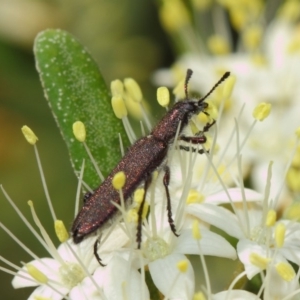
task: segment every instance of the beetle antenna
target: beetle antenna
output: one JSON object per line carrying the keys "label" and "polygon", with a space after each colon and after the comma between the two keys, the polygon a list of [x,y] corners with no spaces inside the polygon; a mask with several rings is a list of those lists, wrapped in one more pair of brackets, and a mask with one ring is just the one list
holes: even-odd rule
{"label": "beetle antenna", "polygon": [[187,69],[186,77],[185,79],[184,88],[186,99],[187,101],[188,97],[188,84],[193,72],[191,69]]}
{"label": "beetle antenna", "polygon": [[230,72],[226,72],[212,88],[207,94],[198,101],[198,104],[202,103],[218,86],[219,85],[230,76]]}

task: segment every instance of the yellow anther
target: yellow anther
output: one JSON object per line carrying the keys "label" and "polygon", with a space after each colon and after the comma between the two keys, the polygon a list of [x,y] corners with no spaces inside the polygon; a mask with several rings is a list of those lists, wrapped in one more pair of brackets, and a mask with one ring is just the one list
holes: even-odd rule
{"label": "yellow anther", "polygon": [[112,96],[118,96],[123,97],[124,91],[124,86],[121,80],[117,79],[117,80],[112,81],[110,86],[111,90]]}
{"label": "yellow anther", "polygon": [[136,208],[134,208],[130,209],[127,213],[127,221],[131,223],[137,223],[138,221],[138,214]]}
{"label": "yellow anther", "polygon": [[300,170],[296,168],[291,167],[288,171],[286,179],[287,184],[290,189],[294,192],[299,192],[300,190],[300,180],[299,182],[300,174]]}
{"label": "yellow anther", "polygon": [[185,273],[187,271],[189,264],[188,265],[188,260],[182,260],[177,263],[177,268],[178,268],[180,272]]}
{"label": "yellow anther", "polygon": [[261,27],[262,26],[254,25],[252,26],[251,26],[245,30],[242,37],[243,39],[244,45],[250,50],[256,49],[260,44],[261,42],[263,31]]}
{"label": "yellow anther", "polygon": [[163,107],[167,107],[168,106],[170,101],[170,97],[169,90],[165,87],[159,87],[157,90],[157,100],[159,104]]}
{"label": "yellow anther", "polygon": [[173,94],[179,99],[184,99],[186,95],[185,94],[184,86],[185,82],[185,79],[182,79],[175,87],[173,90]]}
{"label": "yellow anther", "polygon": [[230,46],[227,40],[225,40],[222,36],[218,35],[211,35],[213,36],[209,37],[208,42],[207,40],[208,47],[212,54],[218,55],[222,55],[227,54],[230,52]]}
{"label": "yellow anther", "polygon": [[212,2],[212,0],[192,0],[192,3],[195,8],[200,11],[202,11],[206,10],[211,6]]}
{"label": "yellow anther", "polygon": [[290,281],[294,279],[296,275],[294,270],[292,266],[289,264],[285,262],[281,262],[276,265],[276,270],[277,272],[284,280],[289,282]]}
{"label": "yellow anther", "polygon": [[297,21],[300,15],[300,5],[299,1],[295,0],[288,0],[290,1],[285,1],[279,11],[279,15],[280,17],[285,19],[288,21],[292,22]]}
{"label": "yellow anther", "polygon": [[25,125],[21,129],[23,134],[25,138],[29,144],[34,145],[38,140],[37,136],[34,133],[29,127]]}
{"label": "yellow anther", "polygon": [[295,132],[295,133],[298,139],[299,138],[300,140],[300,127],[298,127]]}
{"label": "yellow anther", "polygon": [[123,98],[120,96],[113,96],[111,102],[113,110],[117,118],[121,119],[126,116],[127,116],[127,111]]}
{"label": "yellow anther", "polygon": [[194,300],[206,300],[206,299],[205,295],[201,292],[198,292],[194,294],[193,299]]}
{"label": "yellow anther", "polygon": [[48,283],[48,279],[46,275],[36,268],[34,265],[30,264],[25,264],[26,268],[30,276],[34,278],[37,281],[42,284],[46,284]]}
{"label": "yellow anther", "polygon": [[142,202],[145,192],[146,191],[142,188],[138,188],[140,189],[135,190],[134,195],[134,202],[138,204],[140,204]]}
{"label": "yellow anther", "polygon": [[256,253],[251,253],[249,258],[250,258],[251,265],[252,264],[263,270],[267,268],[268,265],[271,260],[270,258],[264,257]]}
{"label": "yellow anther", "polygon": [[283,246],[285,238],[286,226],[282,223],[278,223],[275,228],[275,239],[276,245],[279,249],[280,248]]}
{"label": "yellow anther", "polygon": [[287,51],[289,54],[293,54],[299,52],[300,48],[300,40],[299,36],[295,36],[289,43],[287,47]]}
{"label": "yellow anther", "polygon": [[56,235],[61,243],[62,243],[68,240],[69,238],[69,234],[63,222],[64,221],[59,220],[55,220],[54,225],[55,230],[56,234]]}
{"label": "yellow anther", "polygon": [[276,221],[276,215],[277,217],[276,211],[271,209],[271,210],[268,211],[266,219],[266,225],[267,227],[271,227],[274,226],[274,225]]}
{"label": "yellow anther", "polygon": [[80,142],[85,142],[86,136],[86,131],[84,123],[80,121],[75,121],[77,122],[74,122],[72,127],[73,129],[73,133],[76,139]]}
{"label": "yellow anther", "polygon": [[284,214],[284,217],[287,219],[295,221],[299,221],[300,219],[300,203],[298,202],[292,202],[292,203],[286,210]]}
{"label": "yellow anther", "polygon": [[253,116],[256,120],[261,121],[262,121],[269,116],[271,109],[271,104],[263,102],[259,104],[258,104],[254,110],[253,112]]}
{"label": "yellow anther", "polygon": [[199,222],[198,220],[194,220],[192,224],[192,234],[194,239],[199,240],[202,238],[201,232],[199,226]]}
{"label": "yellow anther", "polygon": [[181,0],[164,0],[159,12],[160,19],[162,24],[166,31],[171,32],[171,33],[178,30],[187,25],[190,23],[190,17],[188,12],[185,6]]}
{"label": "yellow anther", "polygon": [[237,31],[241,31],[242,28],[244,28],[248,21],[247,11],[241,7],[239,6],[233,6],[229,11],[230,15],[230,19],[231,23],[233,26]]}
{"label": "yellow anther", "polygon": [[230,75],[229,78],[228,77],[224,83],[223,88],[223,98],[225,99],[229,99],[227,98],[231,97],[232,92],[235,85],[236,79],[237,78],[233,75]]}
{"label": "yellow anther", "polygon": [[113,178],[112,180],[112,184],[114,188],[118,190],[122,189],[125,184],[126,180],[126,176],[124,172],[123,171],[119,171],[121,172],[116,173]]}
{"label": "yellow anther", "polygon": [[197,190],[191,189],[189,192],[188,196],[187,197],[186,203],[188,204],[197,203],[201,203],[203,202],[205,198],[203,194],[200,194]]}
{"label": "yellow anther", "polygon": [[124,81],[124,85],[126,89],[127,93],[133,100],[137,102],[141,102],[143,98],[142,92],[140,87],[136,81],[134,79],[130,78],[126,78]]}

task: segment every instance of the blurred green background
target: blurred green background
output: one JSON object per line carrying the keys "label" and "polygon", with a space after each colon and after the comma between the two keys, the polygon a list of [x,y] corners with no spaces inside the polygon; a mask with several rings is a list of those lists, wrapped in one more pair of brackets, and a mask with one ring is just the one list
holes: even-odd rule
{"label": "blurred green background", "polygon": [[[140,83],[147,98],[155,102],[155,89],[151,84],[151,73],[158,68],[170,65],[173,60],[167,38],[159,25],[155,0],[55,0],[0,0],[0,156],[0,182],[14,201],[29,220],[32,220],[27,203],[29,199],[33,200],[39,217],[54,241],[58,243],[53,233],[53,224],[45,198],[32,146],[27,143],[23,137],[20,128],[25,124],[32,128],[39,138],[38,147],[51,198],[58,218],[62,219],[69,229],[74,215],[74,205],[77,183],[69,162],[68,153],[43,94],[35,66],[32,48],[34,38],[39,31],[48,28],[62,28],[74,34],[89,50],[98,63],[107,83],[116,78],[133,77]],[[0,192],[0,221],[7,227],[40,257],[48,256],[5,199]],[[4,232],[0,229],[0,255],[18,265],[31,260],[30,256],[23,250]],[[33,289],[14,290],[11,285],[12,276],[0,271],[1,299],[26,299]],[[154,115],[161,114],[155,110]],[[6,267],[2,261],[1,266]]]}

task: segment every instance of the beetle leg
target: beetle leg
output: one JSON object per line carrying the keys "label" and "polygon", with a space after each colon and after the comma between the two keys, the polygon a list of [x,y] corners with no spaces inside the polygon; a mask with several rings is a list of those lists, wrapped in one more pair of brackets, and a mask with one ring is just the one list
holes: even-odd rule
{"label": "beetle leg", "polygon": [[204,150],[203,149],[199,149],[199,150],[196,148],[185,146],[180,145],[179,148],[180,150],[184,150],[188,152],[190,151],[194,152],[198,152],[200,154],[204,154]]}
{"label": "beetle leg", "polygon": [[163,185],[164,183],[167,199],[167,209],[168,221],[171,229],[175,236],[180,236],[176,233],[176,229],[172,215],[171,204],[171,200],[169,192],[169,188],[168,188],[170,180],[170,168],[166,165],[164,168],[165,174],[163,180]]}
{"label": "beetle leg", "polygon": [[106,266],[106,265],[102,263],[102,259],[100,257],[98,253],[98,247],[100,243],[101,236],[99,236],[96,240],[94,244],[94,252],[93,252],[95,257],[100,265],[103,267]]}

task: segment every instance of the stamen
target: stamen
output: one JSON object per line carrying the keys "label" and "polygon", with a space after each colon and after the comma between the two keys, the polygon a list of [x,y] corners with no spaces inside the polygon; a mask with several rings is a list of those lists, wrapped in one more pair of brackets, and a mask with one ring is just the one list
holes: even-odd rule
{"label": "stamen", "polygon": [[264,270],[266,269],[268,265],[271,260],[270,258],[264,257],[254,252],[252,253],[251,253],[249,258],[250,258],[251,265],[252,264],[256,266],[262,270]]}
{"label": "stamen", "polygon": [[276,245],[279,249],[280,248],[283,246],[285,238],[286,227],[283,223],[279,223],[276,225],[275,232],[275,239]]}
{"label": "stamen", "polygon": [[220,35],[215,34],[215,35],[210,36],[207,42],[208,47],[212,54],[217,55],[221,55],[228,54],[230,51],[230,46],[226,40]]}
{"label": "stamen", "polygon": [[298,127],[295,132],[296,135],[299,140],[300,138],[300,127]]}
{"label": "stamen", "polygon": [[136,81],[132,78],[125,78],[124,81],[124,85],[126,89],[126,90],[132,99],[137,102],[141,102],[143,98],[142,92],[140,87]]}
{"label": "stamen", "polygon": [[150,132],[152,127],[149,119],[142,104],[143,97],[141,89],[137,82],[134,79],[130,78],[125,78],[124,81],[124,85],[126,89],[128,96],[132,99],[139,104],[140,109],[142,113],[143,119],[144,120],[148,130],[149,130]]}
{"label": "stamen", "polygon": [[297,1],[292,0],[290,1],[285,1],[283,5],[281,7],[279,11],[279,16],[289,22],[294,22],[298,20],[300,12],[300,3]]}
{"label": "stamen", "polygon": [[194,300],[207,300],[207,299],[203,293],[202,292],[198,292],[194,294],[193,299]]}
{"label": "stamen", "polygon": [[79,176],[78,181],[77,189],[76,193],[75,204],[75,209],[74,216],[76,217],[78,213],[79,207],[79,200],[81,197],[81,189],[83,178],[84,171],[85,165],[85,159],[83,159],[83,160]]}
{"label": "stamen", "polygon": [[194,220],[192,224],[192,234],[194,239],[199,240],[203,237],[202,236],[199,228],[199,224],[198,220]]}
{"label": "stamen", "polygon": [[111,100],[112,107],[115,115],[118,119],[122,119],[128,116],[127,110],[124,101],[122,97],[118,95],[119,96],[113,96]]}
{"label": "stamen", "polygon": [[47,244],[48,248],[47,250],[51,253],[52,257],[56,259],[58,261],[63,264],[63,260],[62,259],[58,253],[56,248],[48,234],[42,225],[34,209],[33,203],[30,199],[28,202],[32,215],[33,219],[38,228],[39,228],[43,238]]}
{"label": "stamen", "polygon": [[261,42],[263,31],[262,27],[256,24],[249,27],[243,32],[242,39],[244,44],[246,48],[250,50],[250,51],[255,49],[258,48]]}
{"label": "stamen", "polygon": [[75,121],[77,122],[73,123],[73,133],[76,139],[82,143],[91,161],[101,181],[104,181],[104,177],[99,168],[92,154],[85,141],[86,134],[85,127],[83,123],[79,121]]}
{"label": "stamen", "polygon": [[265,224],[267,227],[271,227],[274,226],[274,225],[276,221],[277,214],[275,210],[272,209],[268,211],[266,220]]}
{"label": "stamen", "polygon": [[121,80],[118,79],[116,80],[111,81],[111,85],[110,85],[112,96],[118,96],[123,97],[124,93],[124,86]]}
{"label": "stamen", "polygon": [[21,129],[24,135],[24,136],[29,143],[34,146],[34,149],[37,162],[44,190],[47,201],[53,220],[57,219],[56,218],[56,217],[52,204],[49,194],[47,186],[40,159],[38,152],[37,145],[36,147],[36,142],[38,139],[31,129],[27,126],[23,126],[22,129]]}
{"label": "stamen", "polygon": [[73,131],[73,133],[76,139],[80,142],[85,142],[86,136],[86,132],[84,124],[80,121],[75,121],[77,122],[74,122],[72,127]]}
{"label": "stamen", "polygon": [[199,221],[195,219],[193,222],[192,227],[192,232],[193,238],[197,240],[197,242],[199,254],[200,259],[204,274],[207,292],[208,295],[211,295],[211,287],[210,280],[206,263],[205,258],[203,254],[203,252],[201,248],[200,241],[202,237],[200,230]]}
{"label": "stamen", "polygon": [[[48,252],[49,250],[47,245],[45,242],[40,236],[25,217],[12,200],[1,185],[0,186],[0,187],[5,197],[21,219],[25,224],[27,227],[33,234],[43,246]],[[20,244],[22,248],[23,248],[31,255],[33,254],[30,250],[13,235],[1,222],[0,225],[16,242]],[[36,255],[32,256],[36,259],[38,258]],[[52,253],[50,252],[49,252],[50,254]],[[27,251],[29,250],[30,252]]]}
{"label": "stamen", "polygon": [[120,149],[122,157],[123,157],[125,153],[123,144],[121,135],[122,134],[118,133],[119,139]]}
{"label": "stamen", "polygon": [[114,188],[118,190],[122,189],[125,184],[126,180],[126,176],[124,172],[123,171],[119,171],[121,172],[116,173],[113,178],[112,180],[112,184]]}
{"label": "stamen", "polygon": [[56,234],[58,238],[61,243],[65,242],[69,239],[69,235],[64,224],[62,220],[55,220],[55,221],[54,225]]}
{"label": "stamen", "polygon": [[24,125],[21,129],[24,136],[28,143],[32,145],[35,145],[38,140],[37,136],[34,133],[28,126]]}
{"label": "stamen", "polygon": [[186,273],[189,266],[188,261],[186,260],[182,260],[178,262],[177,265],[178,270],[182,273]]}
{"label": "stamen", "polygon": [[164,87],[159,87],[157,90],[157,100],[160,106],[167,108],[170,102],[170,94],[168,88]]}
{"label": "stamen", "polygon": [[31,264],[26,264],[26,268],[28,272],[28,274],[34,278],[37,281],[42,284],[46,284],[48,283],[48,279],[46,275],[44,274],[34,266]]}
{"label": "stamen", "polygon": [[161,22],[166,31],[172,33],[176,31],[181,29],[190,23],[190,17],[186,7],[185,6],[181,1],[177,0],[173,0],[171,1],[163,1],[161,6],[160,7],[159,15],[160,19]]}
{"label": "stamen", "polygon": [[205,196],[197,191],[198,190],[191,189],[189,192],[186,202],[187,204],[196,203],[203,203],[203,202],[205,198]]}
{"label": "stamen", "polygon": [[282,278],[286,281],[290,282],[290,281],[294,279],[296,275],[294,270],[292,266],[288,263],[284,262],[281,262],[277,264],[276,267],[275,266],[277,272],[280,276]]}
{"label": "stamen", "polygon": [[259,104],[258,104],[254,110],[253,112],[253,116],[256,120],[261,121],[262,121],[269,116],[271,109],[271,104],[263,102]]}

